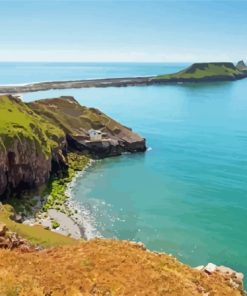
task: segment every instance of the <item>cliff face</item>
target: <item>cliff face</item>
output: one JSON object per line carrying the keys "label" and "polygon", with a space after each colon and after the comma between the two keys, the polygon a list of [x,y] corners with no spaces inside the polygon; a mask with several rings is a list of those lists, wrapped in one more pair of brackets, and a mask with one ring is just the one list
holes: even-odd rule
{"label": "cliff face", "polygon": [[[38,101],[27,105],[17,98],[12,96],[0,96],[0,195],[8,196],[13,192],[19,192],[23,189],[27,189],[34,188],[45,183],[49,178],[52,173],[57,174],[61,174],[67,170],[67,163],[66,156],[68,149],[82,152],[86,151],[97,157],[101,157],[117,155],[127,151],[131,152],[142,151],[146,150],[145,140],[127,128],[118,123],[96,109],[92,109],[80,106],[72,97]],[[89,129],[101,129],[105,134],[106,140],[93,142],[84,139],[88,138],[87,134]]]}
{"label": "cliff face", "polygon": [[[120,124],[97,109],[84,107],[79,104],[73,97],[62,97],[53,99],[41,100],[29,104],[29,107],[50,122],[57,125],[65,132],[67,139],[70,148],[81,151],[87,150],[96,157],[103,157],[119,155],[124,152],[142,152],[146,150],[145,140],[128,128]],[[88,134],[89,129],[98,130],[104,135],[101,141],[90,141]]]}
{"label": "cliff face", "polygon": [[57,164],[57,172],[66,166],[65,160],[61,156],[66,146],[66,140],[63,131],[43,119],[29,108],[17,98],[10,96],[1,96],[0,99],[0,195],[8,196],[13,191],[18,192],[24,189],[34,188],[44,183],[49,179],[52,169],[52,163]]}

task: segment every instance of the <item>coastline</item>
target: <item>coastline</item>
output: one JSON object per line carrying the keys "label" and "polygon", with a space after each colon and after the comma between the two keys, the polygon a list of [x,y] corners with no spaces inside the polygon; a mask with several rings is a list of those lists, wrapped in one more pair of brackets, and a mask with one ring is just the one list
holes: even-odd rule
{"label": "coastline", "polygon": [[[34,92],[51,90],[66,89],[89,88],[96,87],[94,88],[117,87],[140,86],[165,85],[175,84],[192,83],[222,82],[233,81],[243,79],[247,77],[247,71],[243,71],[233,75],[227,75],[226,73],[218,74],[214,74],[205,72],[204,76],[181,76],[181,73],[190,73],[190,68],[199,67],[199,65],[194,64],[187,69],[173,74],[169,74],[154,76],[127,77],[117,78],[102,78],[92,79],[72,80],[50,81],[39,82],[23,84],[7,85],[0,85],[0,94],[18,94],[30,92]],[[233,68],[235,66],[232,64]]]}
{"label": "coastline", "polygon": [[[77,179],[81,177],[85,174],[87,169],[92,166],[96,161],[90,158],[88,162],[80,171],[77,171],[70,181],[65,186],[64,194],[66,198],[64,202],[65,213],[63,209],[60,211],[54,206],[49,207],[46,212],[43,210],[44,206],[45,206],[50,195],[47,195],[45,198],[41,196],[33,196],[32,199],[38,200],[38,208],[34,206],[32,209],[32,214],[25,218],[22,224],[33,225],[40,225],[49,230],[57,233],[77,239],[84,239],[86,240],[97,237],[103,237],[97,233],[90,223],[90,217],[85,208],[78,202],[73,198],[72,190]],[[55,229],[53,226],[53,221],[59,225]]]}
{"label": "coastline", "polygon": [[65,193],[68,197],[67,201],[65,203],[66,207],[67,207],[72,211],[75,213],[70,217],[78,224],[83,230],[83,235],[84,239],[88,240],[94,238],[99,238],[103,236],[94,228],[90,222],[90,214],[84,206],[83,208],[83,204],[79,202],[74,199],[72,191],[78,178],[82,178],[84,174],[86,174],[88,168],[92,167],[95,164],[96,160],[90,159],[90,161],[88,165],[81,171],[77,173],[76,174],[73,178],[70,183],[68,183]]}

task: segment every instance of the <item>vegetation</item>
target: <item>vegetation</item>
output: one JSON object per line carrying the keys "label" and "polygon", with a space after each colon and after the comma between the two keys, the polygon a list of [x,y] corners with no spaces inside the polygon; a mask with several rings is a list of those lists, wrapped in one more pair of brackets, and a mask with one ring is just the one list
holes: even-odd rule
{"label": "vegetation", "polygon": [[89,129],[102,129],[105,131],[116,132],[124,127],[109,117],[105,114],[94,108],[89,108],[82,106],[72,97],[61,97],[56,99],[42,100],[36,101],[28,104],[29,107],[44,118],[62,129],[67,133],[72,136],[85,136]]}
{"label": "vegetation", "polygon": [[59,227],[60,225],[56,220],[52,220],[52,229],[55,229]]}
{"label": "vegetation", "polygon": [[201,80],[199,79],[214,78],[225,78],[234,79],[238,77],[239,76],[243,75],[242,71],[238,70],[232,63],[196,63],[186,69],[174,74],[170,74],[162,75],[159,76],[155,79],[168,79],[166,80],[175,79],[196,79]]}
{"label": "vegetation", "polygon": [[42,226],[38,225],[31,226],[23,224],[17,223],[10,218],[14,215],[14,209],[9,205],[0,205],[0,221],[6,225],[10,230],[16,233],[34,245],[46,247],[58,246],[67,245],[73,245],[78,243],[78,241],[68,237],[52,232],[43,228]]}
{"label": "vegetation", "polygon": [[68,214],[69,215],[71,214],[69,209],[66,208],[64,203],[68,198],[66,192],[68,184],[70,183],[75,175],[77,171],[82,171],[88,164],[90,160],[87,156],[81,154],[75,153],[68,153],[68,166],[69,166],[67,174],[65,177],[51,179],[48,185],[43,194],[48,194],[48,197],[43,207],[43,210],[46,211],[53,208],[57,210]]}
{"label": "vegetation", "polygon": [[75,246],[66,246],[58,248],[54,248],[40,252],[21,253],[20,251],[13,251],[0,249],[0,295],[30,295],[34,296],[57,295],[71,296],[82,295],[97,295],[120,296],[146,295],[155,296],[163,295],[176,296],[180,295],[189,296],[209,295],[234,296],[241,296],[240,288],[233,288],[230,284],[231,280],[225,278],[217,273],[210,275],[193,269],[181,263],[171,256],[164,254],[157,254],[146,251],[140,246],[126,241],[96,239],[86,242],[82,242]]}
{"label": "vegetation", "polygon": [[58,142],[60,138],[64,136],[64,132],[53,124],[43,118],[34,112],[25,104],[16,98],[7,95],[5,96],[0,96],[0,136],[0,149],[5,150],[12,144],[13,140],[17,138],[21,141],[24,138],[35,144],[37,151],[41,151],[47,156],[49,156],[52,148],[56,147]]}

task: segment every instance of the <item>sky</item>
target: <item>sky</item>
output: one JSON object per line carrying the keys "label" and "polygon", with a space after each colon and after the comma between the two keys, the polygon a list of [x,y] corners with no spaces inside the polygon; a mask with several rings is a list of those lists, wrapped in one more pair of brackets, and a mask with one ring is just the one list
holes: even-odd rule
{"label": "sky", "polygon": [[0,61],[66,61],[71,62],[75,61],[90,62],[175,62],[218,61],[237,61],[241,59],[247,60],[247,1],[227,0],[196,0],[192,1],[182,0],[121,0],[28,0],[0,0]]}

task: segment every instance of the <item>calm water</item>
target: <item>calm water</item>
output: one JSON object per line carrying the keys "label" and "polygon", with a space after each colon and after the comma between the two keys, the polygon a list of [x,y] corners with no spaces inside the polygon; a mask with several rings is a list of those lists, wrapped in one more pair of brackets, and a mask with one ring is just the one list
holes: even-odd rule
{"label": "calm water", "polygon": [[[238,82],[221,83],[119,88],[91,89],[52,91],[29,94],[25,95],[26,100],[61,95],[74,95],[81,104],[97,107],[126,125],[131,127],[146,137],[150,150],[144,154],[129,155],[100,161],[90,168],[85,175],[77,180],[73,193],[75,198],[80,202],[92,227],[91,235],[98,234],[103,236],[142,241],[151,249],[165,251],[176,255],[184,262],[195,266],[209,262],[226,265],[247,273],[247,214],[247,79]],[[82,73],[82,77],[117,76],[128,75],[148,75],[157,72],[168,72],[172,69],[179,70],[179,65],[123,65],[108,65],[104,73],[104,65],[96,66],[94,65]],[[71,68],[61,67],[62,71],[57,71],[57,66],[48,65],[48,78],[42,74],[40,80],[48,80],[55,75],[57,80],[69,77],[79,78],[77,71],[71,74]],[[27,73],[13,81],[6,77],[1,80],[10,83],[27,81]],[[39,80],[35,75],[29,80]]]}

